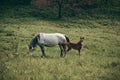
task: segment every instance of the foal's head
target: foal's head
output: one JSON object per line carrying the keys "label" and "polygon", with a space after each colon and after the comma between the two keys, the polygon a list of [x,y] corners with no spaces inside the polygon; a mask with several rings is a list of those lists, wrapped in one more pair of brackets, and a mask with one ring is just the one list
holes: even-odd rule
{"label": "foal's head", "polygon": [[84,41],[84,37],[80,37],[80,42],[82,43]]}

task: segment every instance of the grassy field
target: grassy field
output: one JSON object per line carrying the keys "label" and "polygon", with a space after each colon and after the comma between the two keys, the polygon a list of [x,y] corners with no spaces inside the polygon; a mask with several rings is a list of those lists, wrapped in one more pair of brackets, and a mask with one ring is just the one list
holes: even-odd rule
{"label": "grassy field", "polygon": [[[1,16],[0,23],[0,80],[120,80],[120,22],[118,18],[114,17],[115,14],[109,17],[108,16],[100,15],[97,14],[93,16],[89,16],[85,17],[85,16],[78,18],[66,18],[59,20],[46,20],[37,18],[27,14],[30,12],[35,11],[34,9],[30,9],[29,7],[24,7],[26,8],[16,8],[19,9],[15,12],[16,9],[6,9],[6,11],[1,11],[0,18]],[[42,55],[40,50],[37,46],[32,57],[31,58],[28,54],[28,45],[33,36],[40,32],[46,32],[50,33],[59,32],[65,34],[69,36],[70,40],[76,42],[78,41],[80,36],[84,36],[85,38],[84,46],[81,52],[83,56],[79,57],[77,54],[77,51],[73,50],[70,51],[65,58],[61,58],[60,55],[60,51],[58,46],[51,48],[45,47],[45,49],[47,57],[45,58],[41,58],[40,56]],[[12,12],[11,10],[13,10],[13,14]],[[19,13],[16,12],[19,11]],[[24,11],[24,13],[21,12]]]}

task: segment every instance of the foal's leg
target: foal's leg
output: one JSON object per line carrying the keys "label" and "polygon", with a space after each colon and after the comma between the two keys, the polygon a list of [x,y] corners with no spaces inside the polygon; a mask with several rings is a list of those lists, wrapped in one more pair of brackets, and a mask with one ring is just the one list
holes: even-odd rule
{"label": "foal's leg", "polygon": [[78,55],[81,56],[80,52],[80,48],[78,51]]}
{"label": "foal's leg", "polygon": [[42,57],[45,57],[45,54],[44,47],[45,46],[41,45],[40,46],[42,53]]}
{"label": "foal's leg", "polygon": [[68,48],[66,52],[70,51],[72,49],[69,45]]}
{"label": "foal's leg", "polygon": [[61,53],[60,55],[62,58],[63,54],[63,50],[62,45],[59,45]]}

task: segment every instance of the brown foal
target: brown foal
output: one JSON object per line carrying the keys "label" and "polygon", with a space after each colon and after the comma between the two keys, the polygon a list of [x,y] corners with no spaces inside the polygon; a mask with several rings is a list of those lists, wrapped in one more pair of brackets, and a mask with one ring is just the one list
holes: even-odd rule
{"label": "brown foal", "polygon": [[71,50],[72,49],[78,50],[79,56],[81,55],[80,52],[80,51],[83,46],[84,37],[80,37],[80,39],[77,43],[71,42],[66,43],[66,44],[68,48],[66,51],[67,52]]}

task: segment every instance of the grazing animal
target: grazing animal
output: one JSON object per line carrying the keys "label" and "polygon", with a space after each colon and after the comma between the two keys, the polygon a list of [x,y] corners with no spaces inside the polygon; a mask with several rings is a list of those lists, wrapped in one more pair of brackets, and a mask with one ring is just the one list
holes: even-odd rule
{"label": "grazing animal", "polygon": [[[56,46],[54,45],[59,45],[60,51],[61,49],[61,54],[60,55],[61,57],[66,55],[66,50],[65,52],[66,48],[66,44],[64,43],[69,42],[70,42],[69,38],[63,34],[59,33],[40,33],[35,36],[33,38],[30,43],[29,47],[29,51],[32,52],[36,46],[37,44],[41,49],[42,53],[42,57],[46,56],[45,55],[45,53],[44,46],[51,47]],[[63,53],[64,51],[64,55]]]}
{"label": "grazing animal", "polygon": [[80,54],[81,56],[80,51],[83,46],[84,37],[80,37],[80,39],[77,43],[71,42],[66,43],[68,47],[69,48],[65,51],[67,52],[71,50],[72,49],[78,50],[79,54],[80,57]]}

